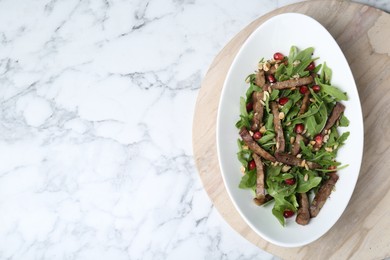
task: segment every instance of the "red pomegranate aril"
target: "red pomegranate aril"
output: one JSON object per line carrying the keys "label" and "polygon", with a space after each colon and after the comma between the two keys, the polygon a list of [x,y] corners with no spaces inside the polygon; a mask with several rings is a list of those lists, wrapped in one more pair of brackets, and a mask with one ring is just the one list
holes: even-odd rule
{"label": "red pomegranate aril", "polygon": [[295,127],[295,131],[297,134],[301,134],[304,130],[304,125],[302,124],[297,124]]}
{"label": "red pomegranate aril", "polygon": [[315,93],[321,92],[320,91],[320,86],[318,85],[313,85],[312,88]]}
{"label": "red pomegranate aril", "polygon": [[271,74],[267,76],[268,81],[271,83],[277,82],[276,81],[275,77]]}
{"label": "red pomegranate aril", "polygon": [[299,90],[299,91],[301,94],[305,94],[309,91],[307,86],[301,86]]}
{"label": "red pomegranate aril", "polygon": [[315,69],[315,65],[314,62],[311,62],[306,69],[307,71],[311,71]]}
{"label": "red pomegranate aril", "polygon": [[294,215],[294,211],[286,209],[286,211],[285,209],[283,215],[285,218],[289,218],[293,216]]}
{"label": "red pomegranate aril", "polygon": [[262,136],[262,134],[258,131],[253,134],[253,137],[255,140],[259,140]]}
{"label": "red pomegranate aril", "polygon": [[251,160],[248,164],[249,171],[250,170],[252,170],[256,168],[256,165],[254,160]]}
{"label": "red pomegranate aril", "polygon": [[254,110],[253,109],[253,104],[254,103],[250,102],[246,104],[246,108],[247,112]]}
{"label": "red pomegranate aril", "polygon": [[279,100],[279,104],[281,105],[285,105],[289,100],[289,98],[285,97],[281,97]]}
{"label": "red pomegranate aril", "polygon": [[314,139],[317,145],[322,145],[323,137],[321,134],[317,134],[319,135],[316,135]]}
{"label": "red pomegranate aril", "polygon": [[275,61],[276,60],[283,60],[284,59],[284,55],[281,53],[278,52],[273,55]]}
{"label": "red pomegranate aril", "polygon": [[289,178],[291,179],[286,179],[285,182],[287,185],[294,185],[295,183],[295,179],[293,178]]}

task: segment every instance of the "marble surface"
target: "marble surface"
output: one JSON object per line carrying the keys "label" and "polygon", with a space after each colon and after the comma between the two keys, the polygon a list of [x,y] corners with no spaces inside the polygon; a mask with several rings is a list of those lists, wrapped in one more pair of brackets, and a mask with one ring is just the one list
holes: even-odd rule
{"label": "marble surface", "polygon": [[[213,206],[202,187],[192,158],[191,135],[193,111],[201,80],[214,57],[227,42],[246,25],[256,18],[283,5],[299,2],[295,0],[272,0],[222,1],[192,0],[114,1],[0,0],[0,164],[0,259],[277,259],[246,241],[227,225]],[[388,0],[376,1],[368,0],[362,2],[390,11]]]}

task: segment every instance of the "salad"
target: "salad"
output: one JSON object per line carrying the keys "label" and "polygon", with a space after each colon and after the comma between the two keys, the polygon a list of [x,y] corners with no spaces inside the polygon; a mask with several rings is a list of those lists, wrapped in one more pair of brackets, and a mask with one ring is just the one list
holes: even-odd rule
{"label": "salad", "polygon": [[237,156],[242,165],[241,170],[243,174],[239,188],[252,190],[254,194],[254,202],[258,205],[267,205],[269,201],[274,201],[272,212],[282,225],[285,226],[285,219],[296,215],[296,223],[303,225],[309,224],[310,219],[317,216],[331,193],[339,177],[336,171],[348,165],[342,166],[336,159],[338,149],[343,145],[349,136],[349,132],[339,133],[338,128],[348,126],[350,121],[344,115],[345,106],[340,102],[347,100],[347,95],[336,87],[331,85],[332,71],[325,63],[316,65],[315,61],[319,58],[313,58],[314,48],[310,47],[301,51],[293,45],[288,56],[278,52],[273,55],[273,59],[267,60],[261,59],[258,64],[258,70],[245,79],[249,86],[246,92],[246,96],[240,98],[240,118],[236,125],[239,130],[238,151]]}

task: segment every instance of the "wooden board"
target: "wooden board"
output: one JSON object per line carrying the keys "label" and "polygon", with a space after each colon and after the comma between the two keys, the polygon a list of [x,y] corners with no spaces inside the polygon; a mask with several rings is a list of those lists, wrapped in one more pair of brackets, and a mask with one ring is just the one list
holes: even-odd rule
{"label": "wooden board", "polygon": [[[197,101],[193,124],[193,148],[197,166],[206,191],[217,209],[227,222],[245,238],[261,248],[273,254],[286,259],[381,259],[390,256],[390,110],[390,15],[377,9],[347,1],[311,1],[295,4],[278,9],[254,21],[233,38],[214,60],[203,81]],[[356,81],[363,109],[365,138],[365,148],[361,170],[357,185],[348,207],[337,223],[323,237],[307,246],[296,248],[284,248],[268,243],[256,234],[243,220],[234,207],[225,189],[219,168],[216,147],[216,121],[219,98],[225,77],[233,59],[243,43],[254,30],[265,21],[275,15],[288,12],[304,13],[314,18],[329,30],[342,49],[350,65]]]}

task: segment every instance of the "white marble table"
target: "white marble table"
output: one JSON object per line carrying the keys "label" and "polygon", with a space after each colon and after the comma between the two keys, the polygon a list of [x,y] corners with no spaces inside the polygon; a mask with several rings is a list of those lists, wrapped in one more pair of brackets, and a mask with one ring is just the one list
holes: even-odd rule
{"label": "white marble table", "polygon": [[[191,135],[193,110],[201,80],[216,54],[237,32],[254,19],[278,7],[299,1],[293,0],[279,0],[215,1],[199,0],[112,1],[0,0],[0,211],[0,259],[274,259],[271,255],[250,244],[227,225],[213,206],[202,187],[192,158]],[[388,0],[377,1],[360,1],[390,11]]]}

